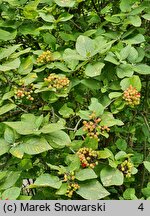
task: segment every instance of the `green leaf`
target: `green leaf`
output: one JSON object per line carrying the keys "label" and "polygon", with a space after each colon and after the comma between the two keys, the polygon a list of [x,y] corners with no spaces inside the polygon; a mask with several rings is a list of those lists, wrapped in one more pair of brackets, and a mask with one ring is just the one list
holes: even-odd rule
{"label": "green leaf", "polygon": [[117,160],[121,160],[127,157],[128,156],[126,152],[122,151],[119,151],[115,156],[116,161]]}
{"label": "green leaf", "polygon": [[15,122],[4,122],[4,124],[5,124],[12,128],[16,130],[17,132],[18,133],[22,135],[27,135],[32,134],[37,131],[35,126],[34,123],[35,122],[33,122],[29,124],[29,122],[25,122],[17,121]]}
{"label": "green leaf", "polygon": [[121,50],[120,54],[121,60],[123,60],[127,58],[130,53],[131,47],[132,46],[128,45],[122,49]]}
{"label": "green leaf", "polygon": [[87,182],[85,182],[82,184],[80,184],[80,189],[75,192],[83,198],[87,200],[97,200],[102,199],[109,195],[109,192],[98,182],[100,181],[95,180],[91,180]]}
{"label": "green leaf", "polygon": [[73,109],[67,106],[67,103],[66,103],[60,108],[59,113],[59,114],[63,116],[63,118],[68,118],[72,115],[74,115],[74,113]]}
{"label": "green leaf", "polygon": [[124,91],[125,90],[131,85],[137,89],[139,92],[141,89],[141,81],[139,77],[140,76],[133,75],[132,77],[128,78],[124,78],[120,83],[121,89]]}
{"label": "green leaf", "polygon": [[93,179],[97,178],[97,176],[93,170],[89,168],[85,168],[87,169],[78,170],[80,171],[76,172],[75,177],[77,180],[81,181],[90,180],[88,179]]}
{"label": "green leaf", "polygon": [[86,66],[85,73],[88,77],[92,77],[99,76],[101,73],[102,68],[106,65],[105,64],[101,62],[96,62],[98,63],[90,64],[89,64]]}
{"label": "green leaf", "polygon": [[128,60],[132,63],[138,62],[137,61],[139,57],[140,57],[137,50],[133,47],[131,47],[130,52],[128,56]]}
{"label": "green leaf", "polygon": [[89,37],[80,35],[77,39],[76,44],[76,49],[79,54],[83,57],[85,58],[89,58],[93,56],[97,53],[96,42],[95,44],[94,40],[90,39]]}
{"label": "green leaf", "polygon": [[59,187],[61,188],[57,190],[56,194],[59,195],[65,195],[67,191],[68,187],[68,183],[62,183],[61,187]]}
{"label": "green leaf", "polygon": [[103,105],[99,103],[97,98],[91,98],[91,103],[89,107],[88,106],[89,110],[90,110],[96,113],[96,116],[102,115],[104,111],[104,109]]}
{"label": "green leaf", "polygon": [[2,98],[2,100],[6,100],[12,98],[10,97],[14,96],[14,91],[10,91],[6,93],[5,93]]}
{"label": "green leaf", "polygon": [[27,187],[29,188],[44,187],[51,187],[57,189],[59,189],[61,187],[62,183],[57,176],[54,176],[50,174],[45,173],[38,177],[34,183],[35,184],[33,184]]}
{"label": "green leaf", "polygon": [[7,57],[7,58],[13,53],[20,47],[20,43],[19,45],[8,46],[7,48],[1,48],[0,51],[0,60]]}
{"label": "green leaf", "polygon": [[36,73],[28,73],[30,74],[26,74],[28,75],[26,76],[21,79],[25,86],[30,84],[34,82],[38,77]]}
{"label": "green leaf", "polygon": [[135,189],[133,188],[128,188],[124,191],[123,196],[123,198],[126,200],[137,200],[137,197],[135,195]]}
{"label": "green leaf", "polygon": [[114,118],[112,114],[113,113],[107,112],[106,112],[102,115],[101,119],[103,120],[100,122],[101,127],[102,126],[108,125],[106,126],[111,127],[115,125],[121,126],[125,124],[120,120]]}
{"label": "green leaf", "polygon": [[3,72],[11,70],[16,69],[20,66],[20,60],[18,57],[17,59],[7,62],[3,63],[5,64],[0,65],[0,71],[4,71]]}
{"label": "green leaf", "polygon": [[15,139],[15,135],[13,130],[11,128],[7,127],[5,130],[4,134],[4,138],[6,141],[7,142],[12,144],[13,142],[14,144]]}
{"label": "green leaf", "polygon": [[134,66],[134,70],[138,73],[141,74],[146,75],[150,74],[150,66],[149,66],[145,64],[141,64]]}
{"label": "green leaf", "polygon": [[134,73],[132,66],[133,65],[127,64],[122,64],[118,66],[117,69],[117,76],[122,79],[122,78],[127,77],[132,77]]}
{"label": "green leaf", "polygon": [[141,20],[139,16],[137,15],[133,15],[135,16],[129,16],[128,21],[129,19],[130,24],[131,24],[136,27],[140,27],[141,25]]}
{"label": "green leaf", "polygon": [[120,8],[122,12],[129,12],[131,9],[131,1],[129,0],[130,1],[122,0],[121,0],[120,4]]}
{"label": "green leaf", "polygon": [[79,169],[80,167],[80,161],[79,157],[75,154],[73,155],[68,155],[66,159],[66,163],[68,164],[68,168],[70,172],[72,172]]}
{"label": "green leaf", "polygon": [[62,124],[56,123],[50,123],[52,124],[45,125],[40,129],[40,133],[41,132],[45,134],[54,132],[58,131],[65,128],[64,127]]}
{"label": "green leaf", "polygon": [[144,14],[142,17],[147,20],[150,21],[150,14]]}
{"label": "green leaf", "polygon": [[26,57],[28,58],[23,59],[19,68],[18,71],[19,74],[23,75],[27,74],[31,72],[33,68],[33,57],[31,56]]}
{"label": "green leaf", "polygon": [[25,139],[21,145],[23,153],[24,151],[27,154],[32,155],[41,153],[49,150],[53,148],[48,144],[48,143],[44,137],[30,137],[32,138],[27,138],[26,141]]}
{"label": "green leaf", "polygon": [[145,39],[143,35],[142,34],[138,34],[132,38],[124,40],[124,42],[130,45],[133,44],[139,44],[145,41]]}
{"label": "green leaf", "polygon": [[120,97],[122,94],[121,92],[111,92],[109,95],[110,100],[111,99]]}
{"label": "green leaf", "polygon": [[106,148],[103,150],[98,151],[98,159],[105,159],[111,157],[112,155],[111,151],[108,149]]}
{"label": "green leaf", "polygon": [[145,161],[143,162],[146,169],[150,172],[150,162],[149,161]]}
{"label": "green leaf", "polygon": [[17,33],[17,31],[15,30],[11,32],[0,29],[0,40],[3,41],[7,41],[12,40],[16,37]]}
{"label": "green leaf", "polygon": [[124,151],[127,149],[127,144],[126,140],[120,138],[118,139],[117,139],[116,143],[115,143],[118,149]]}
{"label": "green leaf", "polygon": [[116,65],[117,65],[121,64],[116,60],[116,56],[111,52],[109,52],[105,58],[104,60],[112,63]]}
{"label": "green leaf", "polygon": [[62,7],[73,7],[76,1],[74,0],[54,0],[55,3]]}
{"label": "green leaf", "polygon": [[123,184],[124,177],[122,172],[117,169],[111,168],[113,167],[105,167],[101,170],[100,175],[100,177],[103,184],[103,185],[107,187],[108,186],[116,185],[118,186]]}
{"label": "green leaf", "polygon": [[57,22],[65,22],[71,19],[72,19],[73,15],[68,13],[69,12],[64,12],[66,13],[60,13],[62,14],[58,17]]}
{"label": "green leaf", "polygon": [[22,145],[18,144],[20,145],[13,146],[10,150],[9,152],[15,157],[20,158],[18,159],[22,159],[24,154],[24,151],[22,149]]}
{"label": "green leaf", "polygon": [[20,194],[21,190],[21,188],[17,187],[12,187],[6,190],[2,193],[2,200],[7,200],[5,199],[12,200],[16,200]]}
{"label": "green leaf", "polygon": [[13,186],[19,178],[20,176],[20,172],[16,171],[10,171],[7,175],[7,176],[4,182],[2,182],[0,186],[0,190],[4,190],[9,188]]}
{"label": "green leaf", "polygon": [[48,22],[52,22],[52,24],[55,20],[54,16],[50,14],[47,14],[43,12],[39,12],[39,16],[45,21]]}
{"label": "green leaf", "polygon": [[9,149],[10,149],[10,145],[7,141],[2,138],[0,138],[0,155],[2,155],[6,153],[8,153]]}
{"label": "green leaf", "polygon": [[50,145],[54,148],[62,148],[69,145],[71,142],[70,138],[69,137],[64,131],[58,130],[54,132],[52,132],[47,136],[46,137],[46,138]]}
{"label": "green leaf", "polygon": [[9,103],[1,107],[0,108],[0,115],[4,115],[2,114],[9,112],[11,110],[16,108],[16,105],[12,103]]}

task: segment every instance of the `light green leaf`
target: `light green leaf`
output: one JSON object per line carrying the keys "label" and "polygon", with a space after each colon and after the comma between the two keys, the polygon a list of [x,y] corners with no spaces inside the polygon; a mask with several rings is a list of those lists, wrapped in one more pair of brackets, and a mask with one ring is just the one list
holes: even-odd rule
{"label": "light green leaf", "polygon": [[57,176],[54,176],[50,174],[45,173],[38,177],[34,183],[35,184],[33,184],[27,187],[29,188],[44,187],[51,187],[57,189],[59,189],[61,187],[62,183]]}
{"label": "light green leaf", "polygon": [[100,177],[103,184],[103,185],[107,187],[108,186],[116,185],[118,186],[123,184],[124,177],[122,172],[117,169],[111,168],[113,167],[105,167],[101,170],[100,175]]}
{"label": "light green leaf", "polygon": [[45,133],[45,134],[54,132],[65,128],[64,127],[62,124],[56,123],[50,123],[52,124],[44,125],[40,130],[40,132]]}
{"label": "light green leaf", "polygon": [[10,171],[7,175],[5,181],[1,183],[0,188],[0,190],[4,190],[9,188],[13,186],[19,178],[20,176],[20,172],[16,171]]}
{"label": "light green leaf", "polygon": [[18,121],[14,122],[5,122],[3,123],[14,129],[18,132],[17,133],[24,135],[28,135],[33,133],[35,130],[36,132],[36,130],[35,126],[33,122],[29,124],[29,122],[25,122]]}
{"label": "light green leaf", "polygon": [[135,189],[133,188],[128,188],[124,191],[123,196],[123,198],[126,200],[137,200],[137,197],[135,195]]}
{"label": "light green leaf", "polygon": [[134,73],[132,66],[133,65],[127,64],[122,64],[118,66],[117,69],[117,76],[120,78],[128,77],[132,77]]}
{"label": "light green leaf", "polygon": [[89,64],[86,66],[85,73],[88,77],[94,77],[100,75],[101,73],[102,68],[106,65],[105,64],[101,62],[96,62],[98,63],[90,64]]}
{"label": "light green leaf", "polygon": [[9,149],[10,149],[10,145],[7,141],[2,138],[0,138],[0,155],[2,155],[6,153],[8,153]]}
{"label": "light green leaf", "polygon": [[89,107],[88,106],[89,110],[90,110],[96,113],[97,116],[102,115],[104,111],[104,108],[102,104],[100,103],[99,102],[97,98],[91,98],[91,103]]}
{"label": "light green leaf", "polygon": [[150,14],[144,14],[142,17],[147,20],[150,21]]}
{"label": "light green leaf", "polygon": [[9,104],[4,105],[1,107],[0,108],[0,115],[4,115],[2,114],[9,112],[11,110],[16,108],[16,105],[12,103],[7,103]]}
{"label": "light green leaf", "polygon": [[121,89],[124,91],[125,90],[131,85],[137,89],[139,92],[141,89],[141,81],[139,77],[140,76],[133,75],[132,77],[128,78],[124,78],[120,83]]}
{"label": "light green leaf", "polygon": [[109,95],[110,100],[111,99],[120,97],[122,94],[121,92],[111,92]]}
{"label": "light green leaf", "polygon": [[115,125],[122,126],[124,123],[120,120],[114,118],[112,114],[113,113],[107,112],[105,112],[101,117],[102,121],[100,123],[101,126],[108,125],[106,126],[111,127]]}
{"label": "light green leaf", "polygon": [[98,151],[98,159],[105,159],[111,157],[112,155],[111,151],[108,149],[106,148],[103,150]]}
{"label": "light green leaf", "polygon": [[80,189],[75,192],[82,197],[87,200],[98,200],[104,198],[109,195],[109,192],[98,182],[100,181],[95,180],[91,180],[87,182],[85,182],[82,184],[80,184]]}
{"label": "light green leaf", "polygon": [[54,0],[55,3],[62,7],[73,7],[76,1],[74,0]]}
{"label": "light green leaf", "polygon": [[0,51],[0,60],[7,57],[7,58],[13,53],[20,47],[20,43],[19,45],[8,46],[7,48],[1,48]]}
{"label": "light green leaf", "polygon": [[138,34],[132,38],[124,40],[124,42],[130,45],[133,44],[139,44],[145,41],[145,39],[143,35],[142,34]]}
{"label": "light green leaf", "polygon": [[145,161],[143,162],[146,169],[150,172],[150,162],[149,161]]}
{"label": "light green leaf", "polygon": [[3,63],[5,64],[0,65],[0,71],[4,71],[3,72],[16,69],[20,66],[20,60],[18,57],[17,59],[7,62]]}
{"label": "light green leaf", "polygon": [[17,31],[15,30],[12,32],[7,31],[0,29],[0,40],[3,41],[7,41],[12,40],[16,37],[17,33]]}
{"label": "light green leaf", "polygon": [[2,98],[2,100],[6,100],[12,98],[10,97],[14,96],[14,91],[10,91],[10,92],[5,93]]}
{"label": "light green leaf", "polygon": [[81,181],[85,181],[85,180],[97,178],[97,176],[93,170],[89,168],[85,168],[87,169],[78,170],[80,171],[76,172],[75,177],[77,180]]}
{"label": "light green leaf", "polygon": [[149,66],[145,64],[138,64],[140,65],[136,65],[134,68],[135,71],[140,74],[146,75],[150,74],[150,66]]}
{"label": "light green leaf", "polygon": [[93,56],[97,53],[97,46],[95,42],[93,42],[95,41],[86,36],[81,35],[77,38],[76,45],[76,49],[77,51],[81,56],[85,58],[89,58]]}
{"label": "light green leaf", "polygon": [[11,128],[7,127],[5,130],[4,134],[4,138],[6,141],[6,142],[10,143],[14,143],[15,139],[15,135],[14,132]]}
{"label": "light green leaf", "polygon": [[21,190],[21,188],[17,187],[12,187],[6,190],[2,193],[2,200],[7,200],[5,199],[12,200],[16,200],[20,194]]}
{"label": "light green leaf", "polygon": [[71,142],[70,138],[69,137],[64,131],[58,130],[54,132],[52,132],[47,136],[46,137],[46,138],[50,145],[54,148],[62,148],[69,145]]}
{"label": "light green leaf", "polygon": [[30,137],[32,138],[27,138],[26,141],[25,139],[21,145],[20,143],[22,151],[26,153],[27,154],[32,155],[41,153],[49,150],[53,148],[48,144],[48,143],[44,137]]}
{"label": "light green leaf", "polygon": [[31,56],[26,57],[28,58],[23,59],[19,68],[18,71],[19,74],[23,75],[27,74],[31,72],[33,68],[33,57]]}
{"label": "light green leaf", "polygon": [[109,52],[105,58],[104,60],[112,63],[116,65],[117,65],[121,64],[116,60],[116,56],[111,52]]}
{"label": "light green leaf", "polygon": [[50,14],[47,14],[43,12],[39,12],[40,17],[45,21],[48,22],[52,22],[52,24],[55,20],[54,16]]}
{"label": "light green leaf", "polygon": [[121,50],[120,54],[121,60],[123,60],[127,58],[130,53],[131,47],[132,46],[128,45],[122,49]]}
{"label": "light green leaf", "polygon": [[140,27],[141,25],[141,20],[139,16],[137,15],[133,15],[135,16],[129,16],[128,21],[129,19],[130,24],[131,24],[136,27]]}
{"label": "light green leaf", "polygon": [[72,115],[74,115],[74,113],[73,109],[67,106],[67,103],[65,104],[60,108],[59,113],[59,114],[63,116],[63,118],[68,118]]}
{"label": "light green leaf", "polygon": [[64,12],[66,13],[60,13],[62,14],[58,17],[57,22],[65,22],[71,19],[72,19],[73,15],[68,13],[69,12]]}

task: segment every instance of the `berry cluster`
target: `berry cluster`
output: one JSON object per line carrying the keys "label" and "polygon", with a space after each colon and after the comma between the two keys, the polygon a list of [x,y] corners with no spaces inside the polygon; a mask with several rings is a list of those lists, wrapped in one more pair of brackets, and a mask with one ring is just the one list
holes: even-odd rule
{"label": "berry cluster", "polygon": [[23,85],[22,86],[17,88],[18,87],[14,86],[14,90],[15,96],[17,99],[23,99],[24,98],[28,100],[33,101],[34,99],[32,95],[34,91],[34,85],[32,82],[31,84],[27,86]]}
{"label": "berry cluster", "polygon": [[98,164],[97,158],[98,156],[97,152],[93,150],[90,148],[82,147],[84,148],[80,148],[77,153],[77,154],[79,157],[81,164],[82,167],[84,168],[88,167],[93,168]]}
{"label": "berry cluster", "polygon": [[139,104],[140,102],[140,94],[136,89],[136,88],[131,85],[130,84],[129,88],[126,89],[123,94],[123,98],[126,102],[127,105],[134,106]]}
{"label": "berry cluster", "polygon": [[57,88],[55,89],[59,90],[61,89],[69,86],[70,80],[66,77],[63,75],[58,75],[53,73],[51,74],[46,78],[43,80],[48,84],[48,88]]}
{"label": "berry cluster", "polygon": [[75,178],[75,176],[74,172],[67,172],[69,173],[65,173],[64,176],[64,181],[68,183],[68,187],[66,193],[66,197],[67,195],[70,199],[71,198],[74,192],[80,188],[80,186],[78,185],[79,184],[74,182]]}
{"label": "berry cluster", "polygon": [[80,188],[81,187],[77,184],[79,183],[69,183],[68,186],[66,193],[66,197],[67,195],[70,199],[71,198],[74,192]]}
{"label": "berry cluster", "polygon": [[93,113],[88,117],[92,120],[90,121],[83,121],[83,131],[87,132],[87,136],[91,137],[89,138],[94,138],[98,140],[99,142],[99,138],[98,138],[100,134],[104,134],[105,131],[108,132],[110,131],[109,127],[105,126],[101,126],[98,124],[102,121],[101,120],[100,118],[96,118],[96,117],[95,113]]}
{"label": "berry cluster", "polygon": [[37,58],[37,63],[47,63],[53,61],[53,57],[51,52],[49,50],[44,52]]}
{"label": "berry cluster", "polygon": [[65,182],[69,181],[73,181],[75,178],[74,172],[69,173],[71,172],[67,173],[65,173],[64,176],[64,181],[67,181]]}
{"label": "berry cluster", "polygon": [[119,170],[122,171],[126,178],[127,176],[127,178],[131,177],[131,173],[133,165],[129,160],[126,160],[119,165]]}

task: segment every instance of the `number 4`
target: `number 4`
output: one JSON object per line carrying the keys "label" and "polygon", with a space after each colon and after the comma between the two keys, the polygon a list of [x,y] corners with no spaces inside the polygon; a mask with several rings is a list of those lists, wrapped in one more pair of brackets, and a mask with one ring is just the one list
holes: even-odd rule
{"label": "number 4", "polygon": [[138,208],[139,210],[143,211],[144,209],[143,203],[141,203]]}

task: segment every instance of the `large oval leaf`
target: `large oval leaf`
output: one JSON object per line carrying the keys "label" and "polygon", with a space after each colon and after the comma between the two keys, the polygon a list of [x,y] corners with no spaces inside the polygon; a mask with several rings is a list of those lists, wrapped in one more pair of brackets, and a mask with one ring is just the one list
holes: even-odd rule
{"label": "large oval leaf", "polygon": [[100,175],[100,177],[102,182],[104,186],[118,185],[122,185],[123,183],[124,177],[122,172],[117,169],[115,169],[111,167],[105,167],[101,170]]}
{"label": "large oval leaf", "polygon": [[109,195],[109,192],[99,183],[100,182],[96,180],[92,180],[85,183],[81,184],[80,183],[80,188],[78,189],[76,193],[82,197],[87,200],[98,200],[103,198]]}

